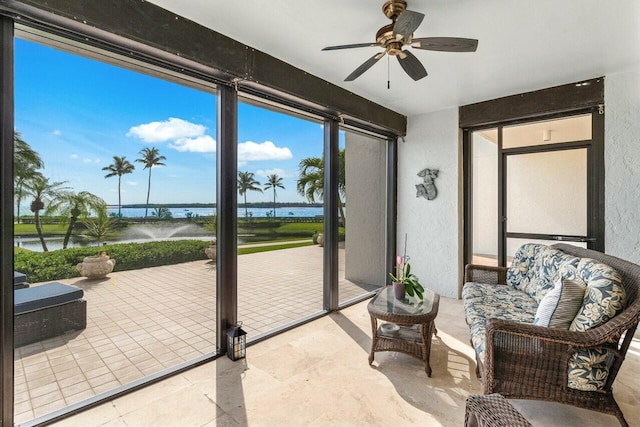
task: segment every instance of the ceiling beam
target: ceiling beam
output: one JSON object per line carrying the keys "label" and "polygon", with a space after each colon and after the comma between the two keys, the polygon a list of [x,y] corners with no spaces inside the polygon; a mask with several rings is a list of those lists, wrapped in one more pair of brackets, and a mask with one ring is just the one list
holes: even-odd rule
{"label": "ceiling beam", "polygon": [[592,79],[539,90],[466,105],[459,107],[459,124],[461,128],[487,126],[506,121],[522,120],[547,114],[562,113],[597,106],[604,103],[604,77]]}
{"label": "ceiling beam", "polygon": [[107,47],[144,58],[156,59],[161,55],[163,60],[182,67],[194,64],[193,68],[222,84],[234,84],[289,102],[299,103],[322,113],[387,134],[402,136],[406,134],[406,117],[260,51],[252,48],[210,29],[143,0],[0,0],[0,13],[18,18],[27,25],[34,25],[65,33],[70,37],[83,37],[103,43]]}

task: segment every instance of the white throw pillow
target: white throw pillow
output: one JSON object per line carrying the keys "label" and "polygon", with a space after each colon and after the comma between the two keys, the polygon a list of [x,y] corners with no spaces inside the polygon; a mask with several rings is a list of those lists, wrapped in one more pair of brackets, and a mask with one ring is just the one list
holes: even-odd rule
{"label": "white throw pillow", "polygon": [[539,304],[534,320],[534,325],[556,328],[568,329],[582,306],[586,290],[586,286],[585,282],[578,278],[570,279],[559,277],[556,282],[554,288],[546,294]]}

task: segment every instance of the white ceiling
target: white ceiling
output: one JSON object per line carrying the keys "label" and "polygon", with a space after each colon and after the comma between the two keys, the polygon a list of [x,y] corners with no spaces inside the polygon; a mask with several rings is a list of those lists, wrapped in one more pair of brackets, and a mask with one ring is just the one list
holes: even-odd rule
{"label": "white ceiling", "polygon": [[308,72],[403,114],[410,115],[439,110],[509,95],[582,80],[640,67],[640,1],[636,0],[412,0],[408,0],[408,8],[427,15],[413,36],[418,37],[442,36],[476,38],[480,41],[476,53],[452,53],[412,50],[430,74],[416,83],[408,77],[393,57],[390,63],[391,90],[387,90],[387,59],[383,58],[354,82],[342,81],[354,69],[381,49],[376,47],[333,51],[320,51],[325,46],[355,43],[374,42],[376,30],[390,22],[381,11],[383,0],[241,0],[150,0],[151,2],[291,64]]}

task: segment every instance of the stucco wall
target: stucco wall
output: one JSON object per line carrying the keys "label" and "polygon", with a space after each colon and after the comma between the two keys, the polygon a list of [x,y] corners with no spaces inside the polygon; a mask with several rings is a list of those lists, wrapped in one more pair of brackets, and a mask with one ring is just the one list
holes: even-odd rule
{"label": "stucco wall", "polygon": [[[411,257],[412,267],[423,284],[436,290],[443,296],[456,297],[462,269],[460,252],[462,247],[461,197],[462,188],[459,179],[461,173],[458,116],[457,108],[409,117],[406,142],[399,144],[398,197],[398,231],[397,242],[399,250],[403,249],[405,232],[408,234],[408,253]],[[640,70],[633,70],[605,76],[605,103],[606,107],[605,126],[605,190],[606,252],[640,264]],[[415,185],[421,181],[415,173],[426,167],[441,169],[436,183],[439,193],[434,201],[416,198]]]}
{"label": "stucco wall", "polygon": [[606,252],[640,264],[640,69],[608,75],[605,80],[605,206],[606,211],[605,244]]}
{"label": "stucco wall", "polygon": [[[404,246],[405,232],[408,236],[407,249],[412,269],[417,275],[424,286],[435,290],[443,296],[457,298],[461,270],[459,233],[459,176],[462,172],[459,161],[458,109],[451,109],[443,111],[409,117],[407,136],[404,142],[400,141],[398,151],[398,232],[397,239],[398,251],[402,253]],[[424,168],[440,169],[439,175],[435,182],[438,192],[437,198],[430,201],[424,198],[416,198],[416,185],[423,181],[416,174]]]}

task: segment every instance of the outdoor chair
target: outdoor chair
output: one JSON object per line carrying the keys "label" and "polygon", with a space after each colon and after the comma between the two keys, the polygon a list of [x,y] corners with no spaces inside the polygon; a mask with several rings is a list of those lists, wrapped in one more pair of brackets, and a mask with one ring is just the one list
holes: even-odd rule
{"label": "outdoor chair", "polygon": [[13,279],[14,286],[14,290],[21,289],[29,287],[27,276],[23,273],[14,271],[14,281]]}
{"label": "outdoor chair", "polygon": [[19,289],[14,292],[14,339],[15,347],[19,347],[64,334],[70,331],[86,329],[86,302],[83,298],[83,290],[75,286],[54,282],[27,288]]}

